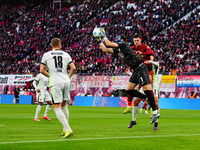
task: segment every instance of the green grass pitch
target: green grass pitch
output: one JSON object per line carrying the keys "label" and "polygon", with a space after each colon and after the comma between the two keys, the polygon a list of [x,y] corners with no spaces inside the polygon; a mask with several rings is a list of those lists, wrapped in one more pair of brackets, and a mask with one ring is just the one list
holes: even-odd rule
{"label": "green grass pitch", "polygon": [[161,117],[159,120],[159,127],[157,131],[153,131],[153,125],[149,124],[150,120],[148,115],[138,113],[137,118],[137,125],[129,129],[127,128],[131,120],[131,114],[121,114],[125,108],[97,107],[85,107],[69,106],[70,116],[69,123],[75,135],[67,139],[61,139],[60,134],[62,130],[62,126],[55,116],[53,109],[52,108],[48,115],[53,121],[47,121],[42,118],[46,105],[43,106],[39,116],[40,122],[33,122],[36,106],[37,105],[16,105],[0,104],[0,150],[36,150],[45,149],[54,150],[52,149],[60,150],[64,149],[68,150],[72,149],[85,150],[106,150],[119,149],[123,150],[127,149],[138,149],[136,150],[149,149],[171,150],[178,149],[185,150],[200,149],[200,111],[196,110],[169,110],[165,109],[161,110]]}

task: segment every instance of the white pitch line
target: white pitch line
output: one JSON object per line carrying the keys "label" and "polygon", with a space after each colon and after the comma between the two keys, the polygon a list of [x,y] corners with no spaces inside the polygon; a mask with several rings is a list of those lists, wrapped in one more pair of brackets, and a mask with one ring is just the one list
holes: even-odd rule
{"label": "white pitch line", "polygon": [[90,138],[74,139],[63,139],[53,140],[49,140],[33,141],[24,141],[8,142],[1,142],[0,145],[3,144],[13,144],[28,143],[36,143],[51,142],[66,141],[79,141],[94,140],[99,140],[114,139],[131,139],[146,138],[151,138],[166,137],[176,137],[191,136],[200,136],[200,134],[179,134],[177,135],[164,135],[148,136],[138,136],[122,137],[113,137],[97,138]]}
{"label": "white pitch line", "polygon": [[5,125],[0,125],[0,126],[4,126]]}
{"label": "white pitch line", "polygon": [[[110,119],[115,118],[122,118],[119,116],[120,117],[117,116],[115,117],[71,117],[69,118],[76,119],[102,119],[103,118],[108,119],[112,118]],[[9,119],[34,119],[34,117],[9,117]],[[48,117],[51,118],[56,118],[57,120],[57,117]],[[2,116],[1,118],[3,118]],[[5,116],[4,118],[6,118]],[[139,116],[138,118],[140,118]],[[39,117],[38,119],[40,119]]]}

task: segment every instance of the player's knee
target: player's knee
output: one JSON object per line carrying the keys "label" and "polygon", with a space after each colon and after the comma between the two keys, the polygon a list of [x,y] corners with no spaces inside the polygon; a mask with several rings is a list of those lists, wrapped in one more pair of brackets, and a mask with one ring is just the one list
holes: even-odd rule
{"label": "player's knee", "polygon": [[63,107],[67,105],[67,101],[65,100],[63,100],[62,104],[62,108]]}
{"label": "player's knee", "polygon": [[141,100],[141,98],[136,97],[134,101],[135,102],[139,103]]}
{"label": "player's knee", "polygon": [[134,101],[134,106],[138,106],[141,100],[142,99],[136,98]]}
{"label": "player's knee", "polygon": [[52,105],[51,101],[48,101],[47,103],[48,105]]}
{"label": "player's knee", "polygon": [[143,86],[142,85],[143,91],[151,90],[151,84],[148,84]]}

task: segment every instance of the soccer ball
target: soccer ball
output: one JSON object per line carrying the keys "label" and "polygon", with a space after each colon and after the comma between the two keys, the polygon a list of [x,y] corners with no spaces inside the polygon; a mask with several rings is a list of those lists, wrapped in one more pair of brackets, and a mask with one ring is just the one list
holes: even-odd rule
{"label": "soccer ball", "polygon": [[93,31],[93,36],[96,38],[102,37],[103,35],[102,30],[101,32],[100,28],[95,28]]}

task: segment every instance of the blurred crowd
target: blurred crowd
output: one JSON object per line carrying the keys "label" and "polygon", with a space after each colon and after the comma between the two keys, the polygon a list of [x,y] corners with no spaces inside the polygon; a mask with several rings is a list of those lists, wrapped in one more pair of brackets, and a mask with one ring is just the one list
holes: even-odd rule
{"label": "blurred crowd", "polygon": [[63,49],[70,54],[77,67],[77,73],[82,74],[102,74],[106,75],[123,73],[126,68],[121,59],[117,56],[107,54],[103,54],[99,48],[97,41],[92,37],[92,32],[95,27],[102,27],[106,29],[107,36],[112,41],[117,34],[124,34],[128,37],[128,41],[132,46],[132,36],[135,32],[141,34],[143,38],[142,42],[150,46],[155,53],[155,59],[160,62],[160,72],[173,74],[194,73],[200,72],[199,62],[200,48],[200,9],[195,10],[190,16],[173,25],[175,22],[190,12],[200,4],[198,0],[174,0],[164,1],[150,0],[146,1],[142,0],[136,1],[127,0],[123,1],[113,0],[79,0],[66,7],[62,7],[62,10],[57,9],[53,10],[49,3],[45,3],[37,5],[33,5],[33,3],[15,5],[13,6],[6,4],[1,6],[0,23],[0,61],[1,65],[0,70],[0,74],[37,74],[39,70],[39,66],[41,58],[44,52],[51,50],[50,41],[52,38],[57,37],[61,39]]}

